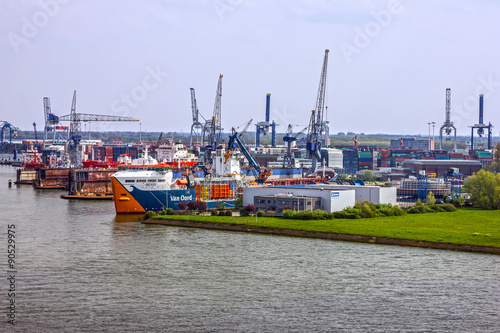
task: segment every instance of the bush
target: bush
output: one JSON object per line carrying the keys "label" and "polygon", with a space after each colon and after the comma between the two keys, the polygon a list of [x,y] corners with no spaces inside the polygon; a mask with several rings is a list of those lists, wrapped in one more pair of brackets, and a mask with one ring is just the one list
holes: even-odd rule
{"label": "bush", "polygon": [[189,210],[197,210],[200,212],[206,211],[207,210],[207,206],[206,202],[199,200],[195,200],[197,201],[191,201],[187,203],[187,206]]}
{"label": "bush", "polygon": [[153,217],[156,216],[156,213],[152,211],[149,211],[145,213],[144,218],[144,219],[148,219]]}
{"label": "bush", "polygon": [[263,217],[265,214],[265,212],[261,210],[259,210],[259,212],[258,210],[256,214],[257,216],[258,217]]}
{"label": "bush", "polygon": [[265,214],[266,217],[273,217],[275,216],[275,212],[270,210],[268,211],[266,211]]}
{"label": "bush", "polygon": [[250,214],[250,212],[245,209],[247,208],[244,208],[240,209],[240,216],[249,216]]}
{"label": "bush", "polygon": [[245,208],[245,210],[249,212],[249,213],[254,211],[256,210],[256,206],[252,204],[248,204]]}
{"label": "bush", "polygon": [[313,218],[313,212],[311,211],[301,211],[297,213],[297,218],[303,220],[312,220]]}
{"label": "bush", "polygon": [[287,205],[288,206],[284,206],[282,210],[284,211],[285,210],[292,210],[292,207]]}
{"label": "bush", "polygon": [[225,216],[232,216],[232,211],[229,211],[229,210],[225,212]]}
{"label": "bush", "polygon": [[392,208],[393,216],[400,216],[405,215],[405,212],[401,207],[397,206],[393,206]]}
{"label": "bush", "polygon": [[456,207],[451,204],[446,204],[442,205],[442,208],[447,212],[452,212],[456,211]]}
{"label": "bush", "polygon": [[213,216],[217,216],[217,211],[215,210],[210,210],[210,215]]}
{"label": "bush", "polygon": [[297,215],[297,211],[289,209],[287,209],[282,211],[282,217],[288,219],[295,219]]}
{"label": "bush", "polygon": [[178,204],[178,208],[181,210],[185,210],[187,207],[187,203],[185,202],[181,202]]}
{"label": "bush", "polygon": [[174,212],[173,208],[168,208],[164,210],[163,210],[158,213],[158,215],[173,215],[174,213]]}
{"label": "bush", "polygon": [[427,205],[425,206],[422,204],[412,207],[408,208],[406,212],[409,214],[419,214],[428,213],[432,212],[432,209],[428,206]]}
{"label": "bush", "polygon": [[326,220],[331,218],[331,215],[327,212],[323,210],[318,210],[320,209],[313,211],[313,219],[316,220]]}
{"label": "bush", "polygon": [[226,216],[226,212],[223,210],[222,210],[218,212],[218,216]]}

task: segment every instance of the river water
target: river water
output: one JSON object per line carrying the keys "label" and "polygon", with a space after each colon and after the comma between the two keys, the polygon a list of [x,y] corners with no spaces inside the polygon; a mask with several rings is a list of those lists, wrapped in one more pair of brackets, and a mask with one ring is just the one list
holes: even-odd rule
{"label": "river water", "polygon": [[[0,283],[2,312],[0,331],[29,332],[339,332],[500,332],[500,256],[418,248],[380,245],[151,225],[144,225],[133,220],[115,216],[113,202],[68,201],[60,198],[60,191],[35,190],[28,186],[8,186],[8,179],[15,179],[15,168],[0,165],[0,235],[2,278]],[[7,258],[7,228],[14,223],[16,235],[15,326],[8,323],[9,289]]]}

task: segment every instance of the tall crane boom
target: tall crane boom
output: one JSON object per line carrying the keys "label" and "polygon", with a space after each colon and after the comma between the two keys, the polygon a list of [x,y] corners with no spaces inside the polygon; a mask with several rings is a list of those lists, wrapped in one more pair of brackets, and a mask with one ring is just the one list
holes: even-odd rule
{"label": "tall crane boom", "polygon": [[195,94],[195,89],[190,87],[191,95],[191,99],[192,117],[193,121],[191,127],[190,143],[190,147],[193,147],[193,144],[202,144],[204,133],[204,127],[199,120],[200,114],[197,105]]}
{"label": "tall crane boom", "polygon": [[329,50],[326,48],[323,62],[322,69],[318,91],[316,102],[316,118],[317,116],[316,122],[322,125],[324,121],[324,104],[325,100],[326,82],[327,74],[328,56]]}
{"label": "tall crane boom", "polygon": [[306,147],[307,155],[312,161],[312,165],[306,174],[306,176],[316,171],[317,161],[321,159],[320,151],[322,144],[326,144],[328,140],[327,136],[328,130],[328,126],[326,121],[324,121],[324,106],[326,86],[328,55],[329,51],[327,48],[325,52],[318,91],[316,102],[316,110],[313,109],[310,117],[309,128]]}
{"label": "tall crane boom", "polygon": [[224,75],[220,74],[217,87],[214,108],[213,116],[210,124],[210,131],[208,137],[208,143],[207,150],[215,150],[217,146],[221,141],[221,107],[222,85],[222,79]]}
{"label": "tall crane boom", "polygon": [[79,167],[81,166],[81,159],[78,153],[79,146],[81,139],[81,126],[80,122],[77,117],[76,110],[76,91],[74,91],[71,109],[70,120],[70,132],[68,146],[68,153],[70,157],[70,162],[72,166]]}

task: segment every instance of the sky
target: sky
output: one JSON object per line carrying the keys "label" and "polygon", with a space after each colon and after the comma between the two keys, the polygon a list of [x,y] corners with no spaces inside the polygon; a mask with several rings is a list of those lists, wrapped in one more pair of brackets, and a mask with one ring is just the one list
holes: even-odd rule
{"label": "sky", "polygon": [[60,116],[70,114],[73,91],[77,92],[77,112],[134,117],[141,122],[102,123],[82,124],[82,130],[107,131],[188,132],[192,123],[190,88],[195,88],[198,109],[204,118],[210,119],[213,113],[218,76],[222,73],[222,126],[226,132],[233,127],[242,127],[251,119],[255,122],[264,120],[266,94],[271,93],[271,117],[278,125],[277,132],[284,132],[290,123],[298,131],[308,124],[316,99],[325,49],[329,49],[325,105],[331,133],[343,132],[427,135],[431,130],[430,122],[435,122],[435,136],[445,119],[445,88],[451,88],[451,118],[458,130],[457,135],[471,135],[469,126],[478,123],[478,94],[484,94],[484,121],[497,125],[493,133],[500,134],[500,46],[498,42],[500,2],[492,0],[389,0],[330,1],[324,0],[289,0],[275,1],[253,0],[39,0],[5,0],[0,3],[0,120],[7,121],[23,130],[31,130],[35,121],[39,131],[44,128],[43,98],[49,96],[53,113]]}

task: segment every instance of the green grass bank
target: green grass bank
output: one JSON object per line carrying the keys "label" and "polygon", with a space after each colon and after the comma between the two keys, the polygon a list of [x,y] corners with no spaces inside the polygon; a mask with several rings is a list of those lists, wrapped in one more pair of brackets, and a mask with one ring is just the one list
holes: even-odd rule
{"label": "green grass bank", "polygon": [[455,212],[419,214],[409,214],[402,216],[356,219],[306,220],[293,220],[274,217],[239,217],[184,215],[173,215],[157,216],[143,222],[183,226],[267,233],[287,235],[390,244],[428,247],[459,250],[500,254],[500,211],[490,211],[460,208]]}

